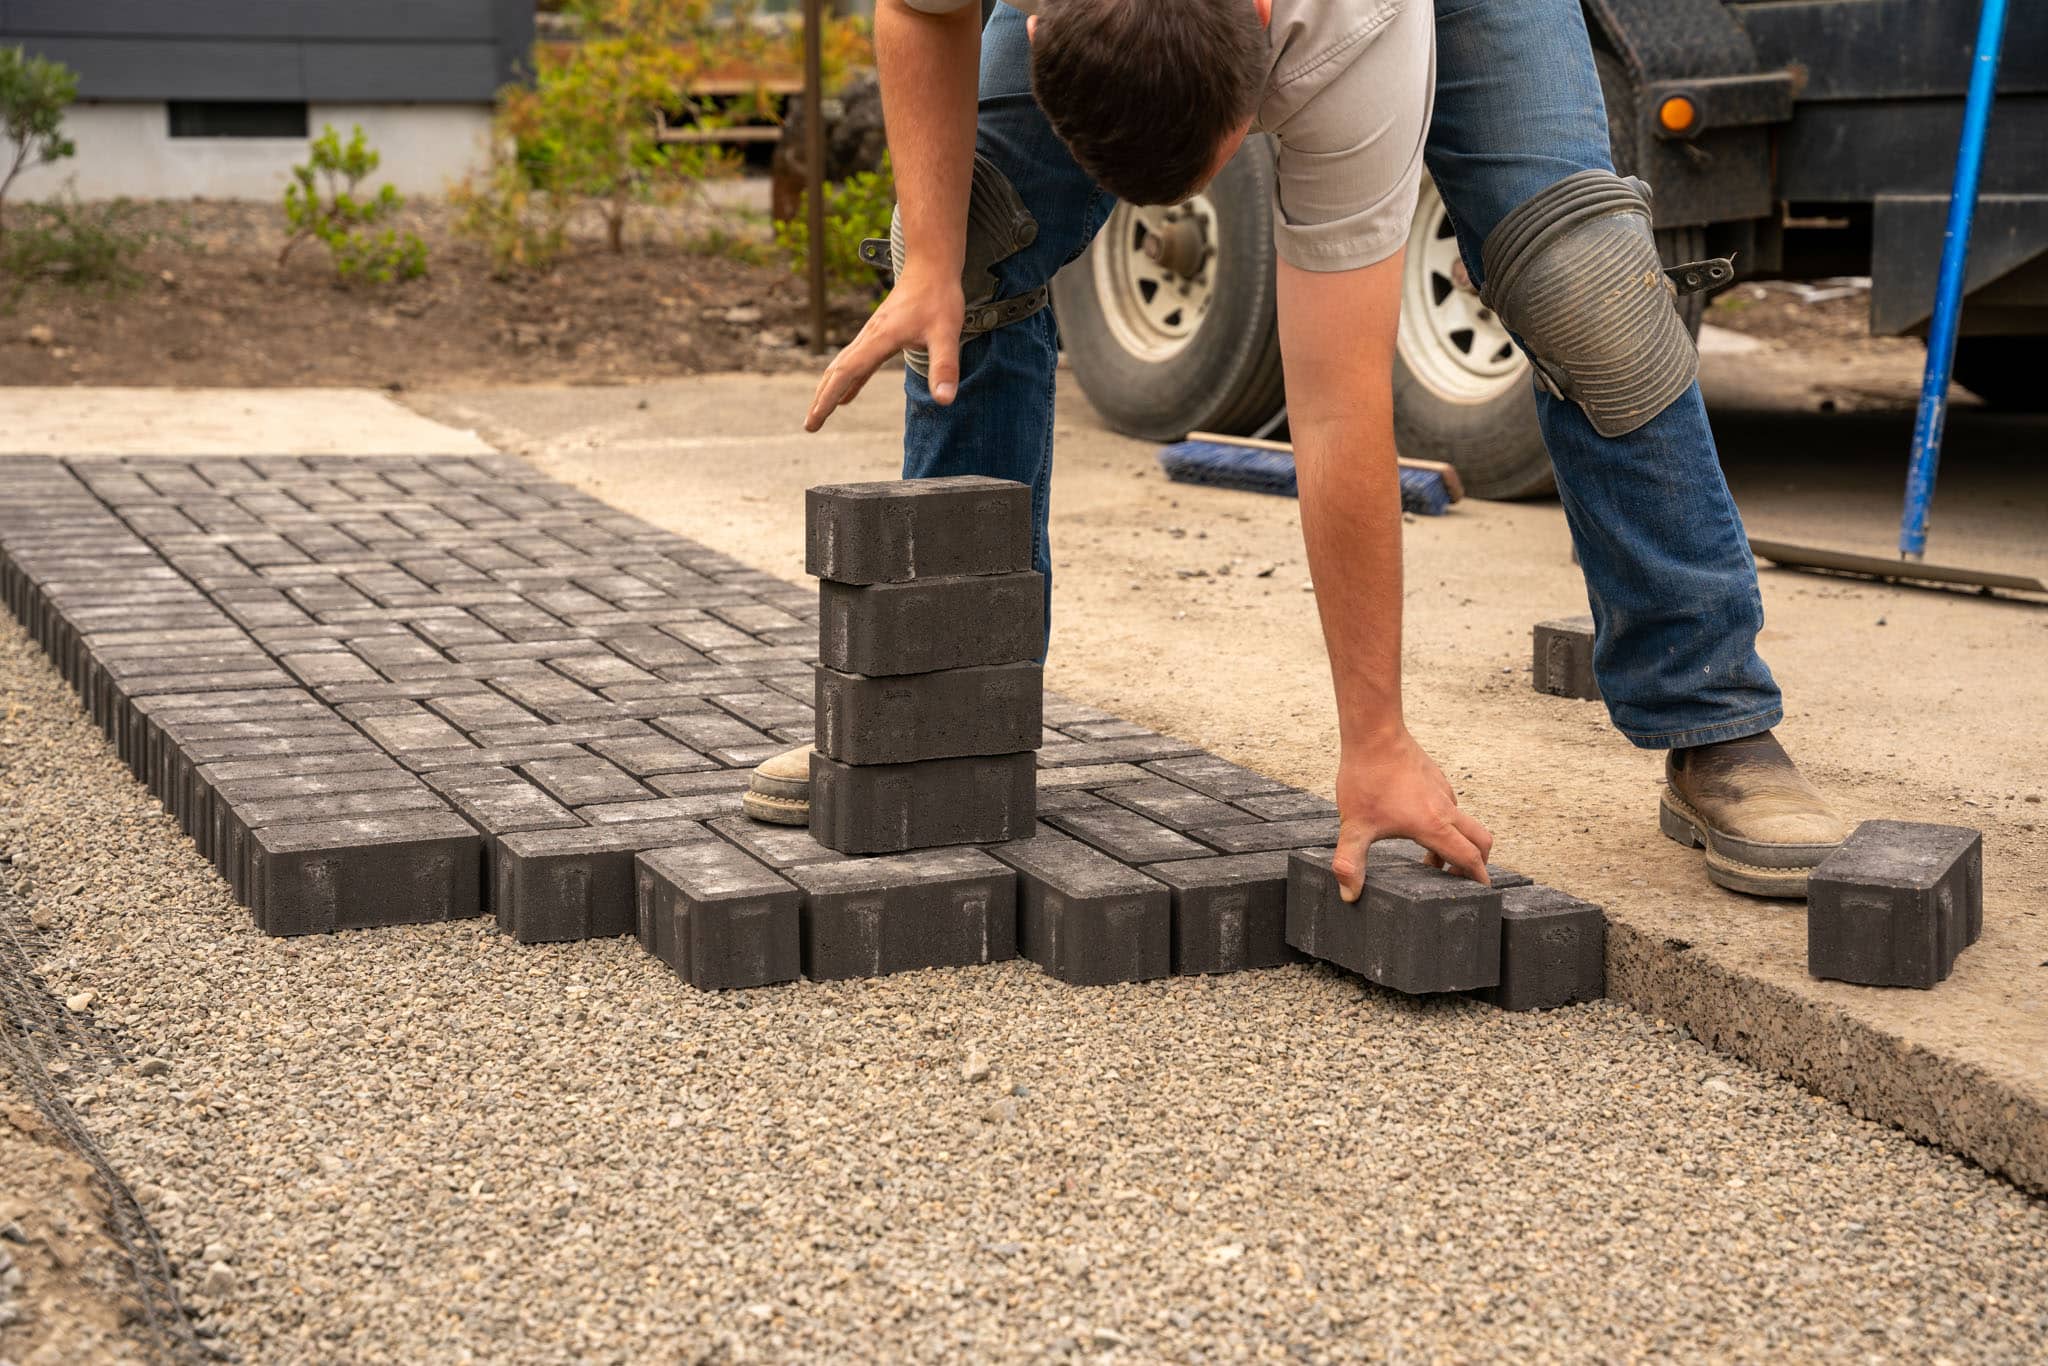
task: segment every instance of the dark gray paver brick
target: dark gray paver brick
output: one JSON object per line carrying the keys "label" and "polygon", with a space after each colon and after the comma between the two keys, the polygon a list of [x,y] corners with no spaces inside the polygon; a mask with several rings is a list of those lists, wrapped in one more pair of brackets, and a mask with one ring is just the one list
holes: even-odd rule
{"label": "dark gray paver brick", "polygon": [[1811,975],[1865,985],[1931,988],[1949,975],[1959,954],[1980,936],[1982,923],[1982,837],[1976,830],[1957,826],[1889,821],[1866,821],[1810,875],[1808,886],[1808,965]]}
{"label": "dark gray paver brick", "polygon": [[1165,885],[1064,834],[1042,827],[1034,839],[991,846],[987,852],[1018,873],[1019,951],[1062,981],[1087,986],[1168,976],[1172,967],[1171,894]]}
{"label": "dark gray paver brick", "polygon": [[1394,861],[1370,870],[1363,899],[1356,903],[1343,903],[1327,854],[1297,851],[1290,855],[1286,923],[1288,944],[1311,956],[1333,962],[1384,986],[1411,994],[1467,990],[1497,985],[1500,979],[1501,892],[1422,865]]}
{"label": "dark gray paver brick", "polygon": [[422,708],[416,707],[409,712],[365,718],[359,723],[364,733],[384,748],[394,753],[455,748],[471,745],[469,738],[446,721]]}
{"label": "dark gray paver brick", "polygon": [[1198,828],[1190,832],[1198,840],[1225,853],[1239,853],[1316,847],[1335,843],[1339,832],[1339,820],[1334,817],[1310,817],[1281,821],[1234,824]]}
{"label": "dark gray paver brick", "polygon": [[664,795],[677,796],[716,791],[744,791],[749,784],[751,772],[744,769],[712,769],[704,771],[656,775],[648,779],[648,785]]}
{"label": "dark gray paver brick", "polygon": [[757,821],[742,814],[714,818],[706,823],[717,834],[736,845],[767,866],[780,870],[808,863],[839,861],[850,857],[820,844],[805,827],[776,825]]}
{"label": "dark gray paver brick", "polygon": [[1533,686],[1537,692],[1570,698],[1596,700],[1601,696],[1593,669],[1594,622],[1590,614],[1538,623],[1533,630]]}
{"label": "dark gray paver brick", "polygon": [[1301,955],[1287,944],[1285,934],[1288,854],[1281,851],[1148,864],[1142,871],[1171,889],[1173,918],[1172,959],[1175,974],[1218,973],[1275,966],[1299,960]]}
{"label": "dark gray paver brick", "polygon": [[492,906],[500,926],[522,943],[555,942],[636,933],[638,922],[633,858],[642,851],[716,838],[697,821],[666,820],[512,833],[497,839],[492,863]]}
{"label": "dark gray paver brick", "polygon": [[245,894],[261,928],[270,935],[296,935],[384,925],[433,922],[477,914],[480,908],[481,842],[477,832],[456,813],[444,811],[365,817],[297,825],[279,825],[252,832],[249,838],[249,874]]}
{"label": "dark gray paver brick", "polygon": [[636,861],[636,902],[641,943],[695,987],[705,990],[741,989],[795,980],[801,973],[800,892],[787,881],[731,844],[714,839],[640,853]]}
{"label": "dark gray paver brick", "polygon": [[714,768],[713,762],[694,749],[676,740],[657,734],[646,734],[593,740],[587,745],[591,750],[609,760],[625,771],[639,778]]}
{"label": "dark gray paver brick", "polygon": [[1601,908],[1554,889],[1531,884],[1503,892],[1500,984],[1474,994],[1504,1009],[1515,1011],[1545,1010],[1602,998],[1605,993],[1605,916]]}
{"label": "dark gray paver brick", "polygon": [[886,853],[909,849],[992,842],[1027,837],[1035,818],[1035,769],[1031,753],[931,760],[913,764],[855,766],[838,763],[814,752],[811,757],[810,828],[819,842],[846,853]]}
{"label": "dark gray paver brick", "polygon": [[973,475],[922,480],[820,486],[806,493],[806,569],[815,576],[850,584],[867,584],[954,575],[992,575],[1031,568],[1031,492],[1027,485]]}
{"label": "dark gray paver brick", "polygon": [[1095,847],[1126,863],[1134,865],[1202,857],[1210,852],[1203,845],[1132,810],[1106,803],[1102,807],[1054,813],[1046,817],[1046,823]]}
{"label": "dark gray paver brick", "polygon": [[1232,805],[1204,795],[1169,779],[1157,778],[1148,781],[1105,787],[1102,794],[1109,800],[1171,828],[1182,832],[1203,827],[1249,822],[1259,818]]}
{"label": "dark gray paver brick", "polygon": [[519,765],[520,770],[564,805],[578,807],[599,803],[638,800],[653,796],[646,788],[608,760],[594,755],[584,755],[573,758],[544,759]]}
{"label": "dark gray paver brick", "polygon": [[818,666],[815,685],[817,746],[831,759],[850,764],[902,763],[934,758],[1021,752],[1039,747],[1042,667],[1028,662],[944,670],[935,673],[869,677]]}
{"label": "dark gray paver brick", "polygon": [[619,822],[674,818],[678,817],[702,821],[738,813],[742,810],[741,793],[716,791],[682,796],[652,797],[640,800],[582,806],[576,812],[587,824],[605,825]]}
{"label": "dark gray paver brick", "polygon": [[1228,801],[1251,795],[1286,791],[1284,784],[1212,755],[1200,754],[1184,757],[1163,759],[1145,763],[1143,767],[1152,773],[1170,778],[1205,795]]}
{"label": "dark gray paver brick", "polygon": [[[1336,816],[1339,810],[1334,802],[1310,792],[1289,789],[1277,792],[1251,795],[1235,799],[1233,805],[1263,820],[1280,820],[1305,817]],[[1215,821],[1209,824],[1220,824],[1225,822]]]}
{"label": "dark gray paver brick", "polygon": [[1142,782],[1155,776],[1132,764],[1102,764],[1068,768],[1041,769],[1036,776],[1037,787],[1042,791],[1064,788],[1078,788],[1094,791],[1103,791],[1114,785]]}
{"label": "dark gray paver brick", "polygon": [[1148,732],[1144,737],[1096,741],[1078,741],[1046,746],[1040,751],[1040,765],[1051,767],[1170,759],[1175,757],[1200,755],[1201,751],[1196,746]]}
{"label": "dark gray paver brick", "polygon": [[949,847],[878,857],[798,864],[786,869],[786,876],[803,891],[802,924],[803,970],[814,981],[869,977],[924,968],[965,966],[1015,957],[1017,946],[1016,876],[1008,867],[978,850]]}
{"label": "dark gray paver brick", "polygon": [[503,770],[511,780],[491,780],[441,787],[451,804],[487,834],[501,835],[530,830],[582,826],[584,822],[535,784],[519,778],[509,770]]}
{"label": "dark gray paver brick", "polygon": [[1042,575],[1029,572],[975,577],[940,578],[856,587],[821,580],[818,662],[843,672],[874,676],[904,674],[1033,660],[1044,650],[1044,585]]}
{"label": "dark gray paver brick", "polygon": [[1103,797],[1079,787],[1058,787],[1048,788],[1041,785],[1036,800],[1037,809],[1041,819],[1053,813],[1099,808],[1107,805]]}

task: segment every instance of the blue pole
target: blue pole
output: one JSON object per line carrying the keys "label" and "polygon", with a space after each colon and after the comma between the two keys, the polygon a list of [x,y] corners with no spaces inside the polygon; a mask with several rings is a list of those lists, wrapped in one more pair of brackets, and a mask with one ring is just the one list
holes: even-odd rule
{"label": "blue pole", "polygon": [[2006,0],[1983,0],[1928,342],[1926,364],[1913,441],[1899,541],[1901,558],[1920,559],[1924,553],[1929,509],[1934,490],[1945,423],[1954,352],[1965,285],[1968,248],[2007,12]]}

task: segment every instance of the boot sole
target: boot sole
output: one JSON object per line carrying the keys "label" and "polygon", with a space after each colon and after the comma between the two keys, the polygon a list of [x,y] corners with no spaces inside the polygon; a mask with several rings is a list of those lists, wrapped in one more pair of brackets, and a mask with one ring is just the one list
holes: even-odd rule
{"label": "boot sole", "polygon": [[1782,899],[1806,899],[1810,869],[1767,868],[1730,859],[1715,848],[1710,827],[1668,786],[1660,801],[1659,822],[1661,833],[1686,847],[1703,849],[1707,877],[1717,885],[1746,895]]}
{"label": "boot sole", "polygon": [[808,800],[776,797],[750,791],[744,795],[742,803],[743,812],[754,820],[766,823],[789,826],[804,826],[809,824]]}

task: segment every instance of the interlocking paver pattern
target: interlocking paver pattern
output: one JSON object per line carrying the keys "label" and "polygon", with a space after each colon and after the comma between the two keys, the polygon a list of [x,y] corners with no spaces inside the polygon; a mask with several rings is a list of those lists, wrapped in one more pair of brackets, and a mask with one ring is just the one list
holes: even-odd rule
{"label": "interlocking paver pattern", "polygon": [[[511,459],[167,458],[0,462],[0,591],[127,763],[218,867],[267,933],[291,935],[488,913],[524,941],[642,931],[635,875],[666,868],[668,928],[691,917],[677,889],[724,907],[662,955],[697,986],[732,987],[789,975],[789,939],[745,947],[740,887],[774,897],[783,935],[794,895],[807,953],[829,975],[998,958],[1021,949],[1070,982],[1254,968],[1292,955],[1273,937],[1288,853],[1330,845],[1337,826],[1331,804],[1104,711],[1052,695],[1023,719],[1012,709],[976,737],[968,697],[996,677],[1035,675],[1041,588],[1015,535],[1015,492],[932,490],[909,521],[860,531],[858,507],[813,560],[843,577],[892,586],[826,595],[867,609],[912,652],[881,660],[893,637],[851,630],[839,666],[930,667],[1004,660],[949,684],[955,697],[921,696],[922,733],[905,743],[1006,755],[1037,749],[1036,806],[1062,826],[1027,840],[890,858],[847,857],[800,831],[756,825],[739,813],[750,766],[814,735],[821,597],[619,511]],[[964,612],[984,644],[965,654],[918,655],[917,624],[957,621]],[[982,530],[964,537],[943,513],[947,497],[968,499]],[[894,726],[869,721],[859,755],[886,754]],[[902,923],[897,937],[860,937],[875,907]],[[1375,868],[1420,856],[1383,841]]]}

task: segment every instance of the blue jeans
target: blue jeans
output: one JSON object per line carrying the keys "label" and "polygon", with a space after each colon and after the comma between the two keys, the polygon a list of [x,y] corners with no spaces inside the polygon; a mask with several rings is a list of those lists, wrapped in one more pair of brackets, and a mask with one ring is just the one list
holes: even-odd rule
{"label": "blue jeans", "polygon": [[[1576,406],[1538,391],[1539,418],[1586,581],[1596,626],[1595,671],[1613,723],[1635,744],[1648,750],[1694,746],[1763,732],[1782,719],[1781,693],[1754,647],[1763,614],[1754,565],[1696,386],[1649,424],[1621,438],[1601,438]],[[1438,91],[1426,158],[1474,281],[1480,280],[1480,244],[1505,215],[1534,194],[1581,169],[1611,169],[1604,107],[1578,0],[1437,0]],[[1048,526],[1057,333],[1049,311],[969,341],[962,348],[960,393],[949,408],[933,404],[922,378],[906,370],[905,477],[975,473],[1018,480],[1034,488],[1035,564],[1051,584]],[[1032,99],[1023,16],[998,4],[983,35],[978,146],[1010,179],[1039,223],[1035,242],[997,267],[1000,298],[1034,289],[1086,249],[1112,204],[1070,157]]]}

